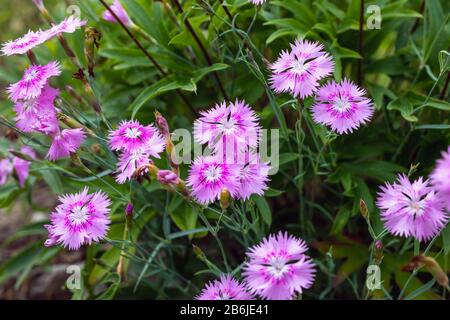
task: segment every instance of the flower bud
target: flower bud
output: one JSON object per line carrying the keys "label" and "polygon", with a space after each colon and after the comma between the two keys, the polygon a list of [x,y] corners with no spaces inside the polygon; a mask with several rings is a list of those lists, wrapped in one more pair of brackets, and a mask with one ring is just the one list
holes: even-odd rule
{"label": "flower bud", "polygon": [[384,256],[383,255],[383,245],[381,241],[377,239],[374,245],[374,259],[376,264],[379,265],[380,265],[382,261]]}
{"label": "flower bud", "polygon": [[157,174],[157,178],[160,183],[166,185],[174,185],[178,184],[179,177],[178,176],[178,175],[173,172],[169,170],[159,170]]}
{"label": "flower bud", "polygon": [[125,212],[126,216],[132,216],[134,208],[133,204],[131,203],[127,203],[126,207],[125,208]]}
{"label": "flower bud", "polygon": [[158,170],[159,172],[158,166],[157,168],[154,164],[150,164],[147,166],[148,170],[149,173],[152,178],[157,178]]}
{"label": "flower bud", "polygon": [[193,251],[197,258],[202,259],[206,256],[205,255],[203,251],[202,251],[200,247],[199,247],[194,244],[192,244]]}
{"label": "flower bud", "polygon": [[99,48],[99,42],[101,38],[101,33],[96,29],[92,27],[88,27],[90,28],[86,28],[85,35],[85,42],[84,51],[86,58],[88,62],[88,72],[91,77],[94,77],[95,57],[94,52],[95,54],[95,48]]}
{"label": "flower bud", "polygon": [[369,212],[366,204],[363,199],[360,199],[360,212],[363,217],[367,220],[369,217]]}
{"label": "flower bud", "polygon": [[185,181],[184,181],[181,179],[180,178],[176,187],[177,191],[181,193],[183,196],[188,197],[189,197],[189,192],[186,186]]}
{"label": "flower bud", "polygon": [[447,288],[449,285],[449,281],[447,275],[440,266],[434,258],[427,256],[420,255],[412,258],[412,259],[407,265],[403,266],[402,271],[411,271],[421,267],[425,267],[435,278],[438,283],[442,286]]}
{"label": "flower bud", "polygon": [[72,129],[76,129],[81,128],[89,134],[90,136],[95,137],[95,133],[91,130],[85,127],[80,123],[76,120],[60,112],[58,113],[57,114],[57,119],[63,123],[63,124]]}
{"label": "flower bud", "polygon": [[223,210],[225,210],[229,207],[230,203],[230,194],[227,188],[223,188],[221,191],[220,196],[220,205]]}
{"label": "flower bud", "polygon": [[154,112],[155,118],[155,122],[162,135],[166,138],[169,136],[170,136],[170,132],[167,120],[157,111]]}

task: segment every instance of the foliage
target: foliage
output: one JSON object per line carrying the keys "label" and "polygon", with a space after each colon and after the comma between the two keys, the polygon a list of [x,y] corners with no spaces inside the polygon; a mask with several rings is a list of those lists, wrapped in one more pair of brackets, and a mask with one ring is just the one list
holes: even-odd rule
{"label": "foliage", "polygon": [[[319,268],[314,286],[303,294],[304,299],[373,298],[441,299],[443,289],[437,284],[429,286],[430,274],[423,268],[411,275],[401,270],[419,250],[412,240],[391,236],[384,231],[375,202],[379,186],[386,181],[393,181],[397,173],[404,172],[414,177],[428,176],[441,152],[450,144],[449,102],[444,87],[450,68],[449,1],[427,0],[423,12],[419,1],[394,0],[365,1],[366,8],[373,3],[381,7],[381,29],[369,29],[364,25],[362,53],[359,49],[359,0],[336,1],[322,0],[274,0],[257,7],[245,0],[226,0],[232,21],[219,0],[182,1],[183,13],[178,12],[168,1],[122,0],[122,4],[138,28],[131,31],[163,70],[162,74],[119,25],[101,19],[104,8],[100,1],[75,1],[89,27],[94,27],[103,35],[96,56],[95,77],[88,79],[103,110],[103,117],[98,116],[91,107],[82,83],[71,76],[76,70],[57,41],[53,40],[35,50],[38,61],[60,60],[64,71],[57,81],[62,93],[58,108],[94,133],[77,153],[82,163],[67,159],[53,163],[43,159],[33,162],[30,178],[24,190],[13,179],[0,188],[0,208],[8,208],[21,200],[33,208],[38,208],[31,194],[46,184],[54,195],[76,192],[85,186],[108,193],[112,200],[112,225],[105,243],[85,248],[82,288],[73,292],[75,299],[107,299],[129,297],[164,299],[191,298],[198,294],[204,283],[226,271],[239,276],[246,249],[270,233],[285,230],[302,238],[312,247],[309,253]],[[107,131],[121,120],[133,118],[145,123],[154,122],[153,112],[159,110],[169,122],[170,128],[191,128],[196,116],[178,92],[183,94],[196,112],[210,107],[222,100],[245,99],[261,117],[263,128],[280,128],[280,167],[264,197],[255,196],[245,203],[237,201],[223,215],[217,205],[203,209],[186,203],[180,195],[166,192],[157,182],[143,180],[120,185],[113,181],[117,158],[107,147]],[[305,99],[303,108],[289,95],[274,95],[268,84],[268,65],[299,36],[321,42],[335,59],[334,79],[358,79],[358,64],[362,65],[363,85],[374,102],[377,111],[371,122],[350,134],[338,136],[312,120],[310,110],[312,99]],[[18,287],[33,267],[50,264],[63,249],[44,249],[45,231],[41,223],[21,227],[4,246],[25,237],[36,236],[40,242],[24,248],[0,266],[0,284],[14,276]],[[381,263],[383,284],[381,289],[369,293],[365,286],[367,266],[374,263],[373,246],[376,239],[384,243],[384,257]],[[448,226],[438,237],[420,247],[448,271],[450,244],[450,230]],[[26,56],[2,57],[0,76],[4,86],[17,80],[28,63]],[[79,30],[66,37],[82,66],[87,70],[83,31]],[[29,144],[43,156],[48,148],[48,139],[20,134],[16,144]],[[12,104],[5,96],[0,104],[1,120],[7,127],[14,128]],[[48,1],[47,7],[55,20],[61,21],[66,13],[66,3]],[[131,201],[135,208],[130,229],[125,233],[125,205]],[[367,222],[360,214],[360,199],[365,201],[370,215]],[[190,23],[210,59],[209,63],[185,21]],[[10,144],[5,137],[1,142],[1,155],[7,155]],[[116,269],[122,254],[126,259],[121,275]],[[69,84],[80,97],[80,102],[64,88]],[[21,34],[2,34],[2,43]],[[167,158],[155,162],[160,167],[167,167]],[[186,178],[188,165],[181,167],[181,177]],[[22,27],[36,29],[46,22]],[[216,77],[224,87],[225,98]]]}

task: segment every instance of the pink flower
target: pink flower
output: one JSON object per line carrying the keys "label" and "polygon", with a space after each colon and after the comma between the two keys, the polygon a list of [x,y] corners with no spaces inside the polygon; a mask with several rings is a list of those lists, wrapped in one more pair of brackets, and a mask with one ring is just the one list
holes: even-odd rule
{"label": "pink flower", "polygon": [[250,2],[256,5],[261,5],[267,1],[268,0],[249,0]]}
{"label": "pink flower", "polygon": [[201,117],[194,122],[194,136],[196,141],[202,144],[207,143],[210,148],[217,152],[224,152],[230,160],[229,153],[231,152],[236,155],[242,148],[249,147],[257,147],[260,135],[260,127],[258,123],[258,118],[254,111],[243,101],[236,100],[233,104],[224,102],[207,111],[201,112]]}
{"label": "pink flower", "polygon": [[85,138],[85,132],[80,128],[76,129],[64,129],[58,134],[52,137],[52,143],[48,151],[47,157],[50,161],[54,161],[61,158],[69,157],[71,153],[75,153],[79,146],[84,142]]}
{"label": "pink flower", "polygon": [[0,160],[0,185],[4,185],[7,181],[10,174],[11,175],[13,171],[13,165],[10,160],[11,159],[6,158]]}
{"label": "pink flower", "polygon": [[131,121],[122,121],[117,129],[109,133],[109,140],[110,148],[117,151],[122,150],[130,152],[145,147],[147,152],[151,155],[159,158],[159,154],[164,150],[165,145],[165,141],[157,129],[152,125],[143,126],[137,121],[133,120]]}
{"label": "pink flower", "polygon": [[[58,34],[63,32],[67,33],[71,33],[82,26],[86,24],[86,21],[83,21],[76,17],[71,16],[68,17],[59,24],[52,27],[52,28],[42,31],[43,30],[33,31],[28,31],[28,33],[21,37],[15,40],[4,43],[1,50],[3,55],[9,55],[24,54],[36,47],[42,44]],[[41,1],[35,1],[35,3],[39,8],[43,8],[43,5]]]}
{"label": "pink flower", "polygon": [[40,95],[38,97],[27,100],[21,100],[16,103],[14,109],[17,115],[16,118],[16,126],[21,130],[25,132],[40,132],[48,135],[51,134],[55,134],[58,130],[58,122],[56,116],[56,111],[54,105],[54,99],[59,95],[59,90],[52,88],[47,84],[43,88]]}
{"label": "pink flower", "polygon": [[271,167],[266,163],[262,163],[259,158],[257,154],[250,154],[246,156],[246,161],[240,168],[239,180],[240,182],[239,188],[237,193],[237,197],[245,200],[249,198],[252,194],[263,195],[265,190],[267,190],[268,174]]}
{"label": "pink flower", "polygon": [[105,193],[97,192],[89,195],[87,186],[80,193],[66,195],[59,197],[60,203],[55,209],[50,218],[51,224],[45,226],[49,233],[48,239],[45,243],[46,246],[51,246],[59,243],[70,250],[77,250],[83,245],[89,245],[93,242],[98,242],[103,239],[106,235],[110,222],[108,215],[110,211],[109,207],[111,202]]}
{"label": "pink flower", "polygon": [[[26,180],[29,174],[29,168],[31,164],[31,162],[18,157],[14,157],[12,162],[19,182],[20,187],[24,187],[25,183]],[[27,146],[23,146],[20,150],[21,153],[28,156],[32,159],[36,159],[36,154],[33,149]]]}
{"label": "pink flower", "polygon": [[50,37],[52,37],[58,34],[63,33],[72,33],[74,32],[81,27],[85,25],[86,25],[86,21],[79,18],[73,15],[68,17],[67,17],[61,22],[60,23],[53,26],[47,31]]}
{"label": "pink flower", "polygon": [[58,62],[53,61],[45,65],[32,65],[27,69],[26,69],[22,78],[20,81],[9,86],[7,90],[9,94],[10,99],[15,102],[19,100],[26,100],[36,98],[40,95],[43,89],[47,83],[50,77],[60,75],[61,71]]}
{"label": "pink flower", "polygon": [[189,175],[187,179],[187,185],[192,188],[192,192],[196,200],[205,205],[218,199],[223,188],[227,188],[231,196],[235,196],[239,187],[239,166],[235,164],[229,164],[218,160],[217,157],[210,156],[208,157],[199,157],[192,163],[189,171]]}
{"label": "pink flower", "polygon": [[217,280],[209,282],[202,291],[199,296],[196,297],[196,300],[254,300],[254,298],[247,290],[243,284],[241,284],[230,275],[221,275],[220,280]]}
{"label": "pink flower", "polygon": [[333,72],[334,64],[330,55],[323,51],[323,45],[316,42],[300,39],[291,44],[291,51],[283,51],[277,61],[269,66],[272,71],[270,80],[272,89],[278,93],[285,92],[289,92],[295,97],[305,98],[312,95],[319,85],[319,80],[330,75]]}
{"label": "pink flower", "polygon": [[31,31],[31,30],[21,37],[15,40],[4,43],[1,50],[3,55],[7,55],[7,56],[20,54],[24,54],[35,47],[43,43],[49,39],[49,35],[47,32],[39,30],[37,31]]}
{"label": "pink flower", "polygon": [[340,134],[351,132],[366,122],[372,117],[374,110],[371,100],[365,97],[365,90],[360,88],[345,78],[340,84],[333,81],[323,86],[318,90],[315,103],[312,107],[313,118],[315,122],[331,126],[332,130]]}
{"label": "pink flower", "polygon": [[296,294],[302,293],[303,289],[310,288],[314,280],[315,271],[314,264],[310,258],[304,254],[308,248],[303,240],[290,236],[286,233],[279,232],[277,235],[271,235],[263,240],[260,244],[254,246],[246,253],[250,260],[245,264],[243,275],[250,290],[265,299],[274,300],[290,300],[294,298]]}
{"label": "pink flower", "polygon": [[[134,24],[130,18],[125,10],[121,4],[118,0],[114,0],[114,4],[110,6],[110,8],[117,16],[123,24],[129,27],[130,27]],[[105,10],[102,15],[105,20],[113,23],[117,23],[117,21],[115,17],[111,14],[109,10]]]}
{"label": "pink flower", "polygon": [[381,218],[387,230],[395,235],[407,237],[411,236],[420,241],[425,241],[437,235],[445,225],[448,219],[448,216],[443,209],[443,204],[437,195],[435,191],[431,188],[428,180],[424,181],[422,177],[411,183],[406,175],[403,174],[398,176],[397,180],[394,184],[386,183],[378,194],[377,205],[381,212]]}
{"label": "pink flower", "polygon": [[439,197],[444,201],[448,210],[450,211],[450,146],[446,152],[442,152],[442,156],[441,159],[437,160],[435,168],[430,176],[431,183],[434,188],[438,193]]}
{"label": "pink flower", "polygon": [[142,174],[148,171],[147,167],[151,162],[150,158],[151,154],[150,148],[143,147],[135,150],[125,151],[120,155],[119,160],[118,171],[117,169],[118,175],[116,176],[116,180],[120,185],[131,179],[138,169],[142,169],[141,174]]}
{"label": "pink flower", "polygon": [[158,181],[162,184],[169,185],[173,185],[178,184],[179,180],[179,178],[177,174],[169,170],[159,170],[157,174],[157,177]]}

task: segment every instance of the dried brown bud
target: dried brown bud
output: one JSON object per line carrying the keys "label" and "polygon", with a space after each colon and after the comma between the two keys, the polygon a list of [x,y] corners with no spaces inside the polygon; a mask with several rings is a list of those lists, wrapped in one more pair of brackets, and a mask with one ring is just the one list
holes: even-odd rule
{"label": "dried brown bud", "polygon": [[229,207],[230,203],[230,197],[231,199],[230,193],[227,188],[223,188],[221,191],[220,196],[220,205],[222,209],[223,210],[225,210]]}
{"label": "dried brown bud", "polygon": [[369,217],[369,212],[366,204],[363,199],[360,199],[360,212],[363,217],[367,220]]}
{"label": "dried brown bud", "polygon": [[434,258],[427,256],[420,255],[418,256],[414,256],[408,264],[402,267],[402,271],[408,272],[421,267],[425,267],[435,278],[438,283],[442,286],[447,288],[449,285],[449,281],[447,275],[441,267]]}

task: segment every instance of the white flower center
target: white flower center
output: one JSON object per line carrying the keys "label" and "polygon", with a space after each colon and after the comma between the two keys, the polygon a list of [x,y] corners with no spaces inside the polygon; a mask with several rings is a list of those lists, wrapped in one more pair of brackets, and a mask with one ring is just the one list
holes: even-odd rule
{"label": "white flower center", "polygon": [[296,60],[290,69],[294,72],[300,75],[307,71],[307,66],[302,61]]}
{"label": "white flower center", "polygon": [[25,77],[25,81],[30,81],[32,80],[37,76],[38,72],[37,70],[32,70],[26,74]]}
{"label": "white flower center", "polygon": [[140,132],[139,128],[127,128],[125,132],[125,135],[127,138],[134,139],[138,138],[141,134],[141,130]]}
{"label": "white flower center", "polygon": [[35,105],[36,101],[37,98],[31,98],[31,99],[23,101],[23,107],[25,112],[32,111],[35,109]]}
{"label": "white flower center", "polygon": [[225,133],[232,133],[234,131],[236,123],[234,119],[230,118],[226,120],[222,123],[222,131]]}
{"label": "white flower center", "polygon": [[409,201],[408,207],[410,211],[411,214],[416,216],[420,216],[423,214],[424,210],[424,206],[422,201],[417,201],[412,199],[412,200]]}
{"label": "white flower center", "polygon": [[72,224],[78,225],[84,223],[88,220],[89,213],[87,208],[88,207],[79,205],[74,207],[69,215],[69,219],[70,219]]}
{"label": "white flower center", "polygon": [[208,182],[215,181],[219,179],[221,175],[222,171],[220,167],[218,166],[212,165],[205,169],[204,173],[205,177]]}
{"label": "white flower center", "polygon": [[277,278],[278,278],[282,277],[287,270],[285,261],[284,260],[284,259],[277,258],[273,258],[270,263],[270,270],[273,276],[274,276]]}
{"label": "white flower center", "polygon": [[231,300],[231,295],[229,293],[222,290],[221,290],[218,295],[218,300]]}
{"label": "white flower center", "polygon": [[351,108],[351,103],[347,100],[349,99],[343,98],[339,98],[333,105],[334,109],[340,112],[344,112]]}

